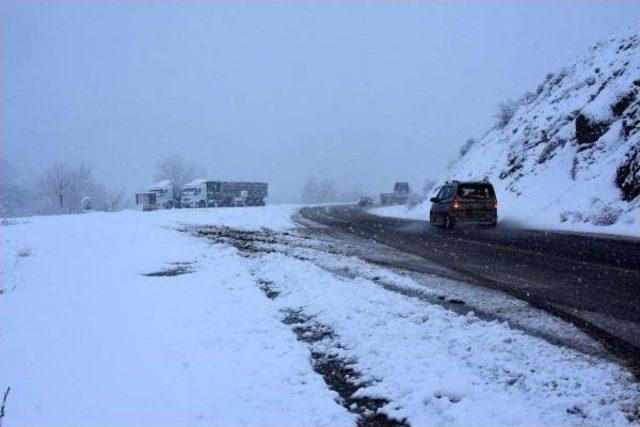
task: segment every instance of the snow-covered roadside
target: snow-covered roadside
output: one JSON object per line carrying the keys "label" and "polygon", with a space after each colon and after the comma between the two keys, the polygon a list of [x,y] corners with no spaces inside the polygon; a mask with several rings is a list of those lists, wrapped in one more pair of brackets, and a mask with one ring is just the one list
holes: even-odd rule
{"label": "snow-covered roadside", "polygon": [[[416,288],[424,285],[384,268],[368,265],[363,275],[363,261],[328,250],[322,242],[297,235],[290,217],[296,207],[270,207],[245,209],[178,210],[148,213],[130,212],[27,219],[1,228],[2,266],[0,305],[0,390],[10,384],[6,425],[132,425],[355,425],[356,417],[335,401],[339,396],[328,388],[321,375],[313,370],[310,349],[350,360],[361,375],[357,395],[387,400],[381,411],[398,420],[406,418],[410,425],[624,425],[639,401],[640,391],[628,372],[613,363],[553,345],[510,328],[506,323],[484,321],[472,314],[460,315],[439,306],[381,288],[375,277]],[[298,310],[334,332],[313,344],[296,340],[292,326],[283,323],[287,311]],[[180,267],[189,274],[149,277],[140,274],[174,270]],[[201,237],[174,228],[197,232],[201,225],[215,225]],[[267,298],[260,286],[266,283],[277,294]]]}
{"label": "snow-covered roadside", "polygon": [[360,261],[319,252],[311,263],[310,251],[285,253],[268,251],[264,254],[253,257],[251,271],[279,294],[273,303],[282,310],[301,310],[335,332],[336,337],[315,345],[314,349],[334,353],[346,360],[356,360],[356,366],[371,383],[358,391],[358,395],[388,399],[389,403],[381,410],[395,419],[406,419],[412,425],[623,425],[629,422],[626,416],[640,404],[640,390],[630,374],[612,363],[548,343],[512,329],[505,323],[481,320],[472,313],[460,315],[434,304],[428,304],[384,289],[375,282],[381,277],[419,288],[410,278],[371,266],[368,272],[381,275],[370,278],[361,275],[335,274],[329,266],[335,265],[337,270],[354,272],[360,268]]}
{"label": "snow-covered roadside", "polygon": [[413,219],[424,220],[429,220],[429,206],[423,203],[410,207],[407,205],[396,205],[384,206],[367,209],[367,212],[375,215],[388,217]]}
{"label": "snow-covered roadside", "polygon": [[[299,345],[260,291],[236,250],[227,246],[211,246],[205,241],[168,228],[177,224],[210,222],[241,228],[270,227],[280,229],[292,226],[289,216],[294,207],[261,208],[93,214],[16,220],[14,225],[2,226],[2,267],[0,305],[0,390],[12,387],[6,403],[6,425],[351,425],[355,417],[334,402],[335,396],[308,364],[308,351]],[[192,273],[169,277],[148,277],[140,274],[172,269],[178,261]]]}
{"label": "snow-covered roadside", "polygon": [[[507,225],[530,229],[549,230],[595,234],[602,234],[635,237],[640,237],[640,233],[635,225],[640,223],[640,210],[624,215],[617,223],[607,226],[581,222],[561,222],[557,220],[560,214],[560,208],[555,210],[548,206],[545,210],[540,210],[533,206],[529,208],[523,204],[523,200],[505,194],[499,200],[498,222]],[[430,202],[426,202],[410,207],[406,205],[397,205],[377,207],[366,210],[374,215],[398,218],[417,219],[425,221],[429,219]],[[589,209],[585,205],[585,210]]]}

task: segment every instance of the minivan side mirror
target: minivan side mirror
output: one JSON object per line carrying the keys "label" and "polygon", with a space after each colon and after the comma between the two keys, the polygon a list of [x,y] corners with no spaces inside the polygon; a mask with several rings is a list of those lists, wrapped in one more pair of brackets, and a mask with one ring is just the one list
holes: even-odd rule
{"label": "minivan side mirror", "polygon": [[435,197],[433,197],[429,200],[433,203],[438,203],[438,199]]}

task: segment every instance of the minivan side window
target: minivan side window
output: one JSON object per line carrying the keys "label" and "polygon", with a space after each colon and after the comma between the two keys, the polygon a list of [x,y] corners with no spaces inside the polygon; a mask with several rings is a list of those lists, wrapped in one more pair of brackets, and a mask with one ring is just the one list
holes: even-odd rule
{"label": "minivan side window", "polygon": [[436,199],[439,200],[443,200],[445,192],[445,191],[447,187],[442,187],[438,192],[436,196]]}
{"label": "minivan side window", "polygon": [[452,197],[453,193],[453,187],[449,186],[445,186],[445,191],[443,195],[443,199],[446,200],[447,200]]}

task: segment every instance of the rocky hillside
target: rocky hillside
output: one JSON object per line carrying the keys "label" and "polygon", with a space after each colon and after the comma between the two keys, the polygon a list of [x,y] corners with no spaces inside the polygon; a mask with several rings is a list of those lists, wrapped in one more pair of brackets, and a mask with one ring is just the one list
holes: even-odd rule
{"label": "rocky hillside", "polygon": [[461,151],[461,156],[451,167],[449,177],[453,179],[490,179],[499,191],[503,218],[535,224],[554,225],[574,229],[597,229],[604,232],[625,230],[626,235],[633,228],[640,232],[640,36],[635,32],[593,45],[579,61],[547,76],[534,91],[525,93],[519,100],[502,104],[496,125],[479,139],[469,141]]}

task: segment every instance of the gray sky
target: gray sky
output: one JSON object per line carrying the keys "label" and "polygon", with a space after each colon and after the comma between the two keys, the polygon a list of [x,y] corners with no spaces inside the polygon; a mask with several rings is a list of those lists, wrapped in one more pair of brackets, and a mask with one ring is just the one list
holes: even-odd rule
{"label": "gray sky", "polygon": [[267,180],[275,198],[294,197],[308,176],[325,177],[372,192],[390,188],[397,179],[417,183],[430,176],[439,178],[465,138],[479,135],[491,125],[497,102],[534,88],[548,73],[569,62],[598,40],[640,23],[639,1],[456,2],[249,2],[237,3],[213,1],[181,2],[14,2],[0,1],[0,156],[21,169],[39,171],[58,159],[90,164],[99,179],[129,189],[142,188],[151,181],[155,165],[162,156],[176,151],[204,165],[212,178]]}

